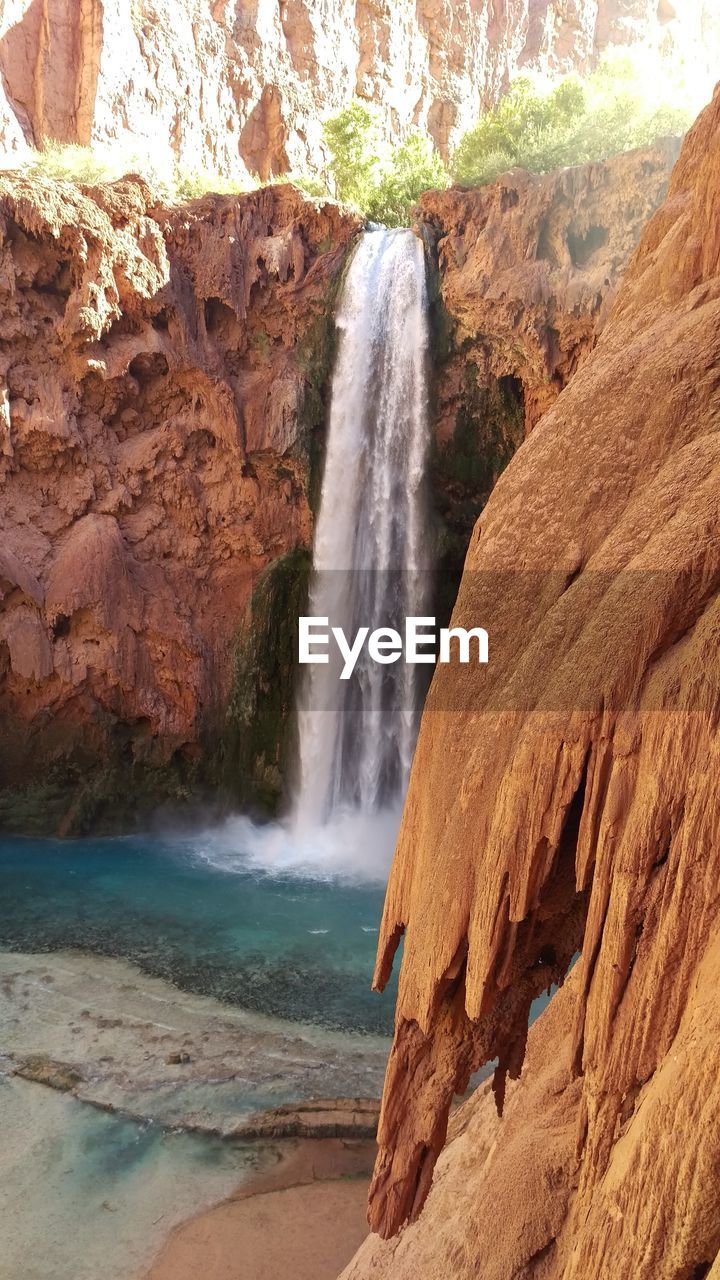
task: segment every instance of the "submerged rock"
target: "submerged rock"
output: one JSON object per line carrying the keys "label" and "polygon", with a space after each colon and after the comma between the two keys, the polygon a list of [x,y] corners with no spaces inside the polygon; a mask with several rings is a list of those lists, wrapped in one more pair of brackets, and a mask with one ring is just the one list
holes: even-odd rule
{"label": "submerged rock", "polygon": [[74,1067],[66,1063],[56,1062],[42,1054],[38,1054],[19,1061],[14,1068],[14,1074],[33,1082],[45,1085],[60,1092],[72,1092],[82,1083],[83,1077]]}
{"label": "submerged rock", "polygon": [[0,952],[0,1075],[16,1075],[62,1092],[72,1092],[79,1102],[162,1128],[250,1139],[292,1137],[373,1136],[377,1126],[378,1098],[389,1043],[384,1037],[333,1031],[256,1014],[178,989],[160,979],[149,977],[128,962],[66,952],[44,956]]}
{"label": "submerged rock", "polygon": [[317,1099],[300,1105],[289,1104],[243,1118],[232,1130],[232,1136],[248,1139],[309,1138],[372,1138],[376,1136],[379,1111],[378,1100],[358,1098],[336,1098],[332,1099]]}

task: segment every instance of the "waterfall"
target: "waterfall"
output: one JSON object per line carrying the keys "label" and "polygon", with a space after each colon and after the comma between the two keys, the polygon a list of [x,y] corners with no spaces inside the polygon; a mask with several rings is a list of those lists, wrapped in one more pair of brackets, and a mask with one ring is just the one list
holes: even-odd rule
{"label": "waterfall", "polygon": [[[379,229],[364,232],[356,248],[345,279],[336,321],[340,341],[332,383],[329,425],[320,507],[316,525],[308,615],[326,617],[352,639],[360,626],[396,628],[403,635],[405,616],[427,614],[431,598],[431,554],[425,476],[429,437],[426,366],[428,337],[426,286],[423,247],[411,231]],[[296,805],[297,824],[311,826],[350,809],[367,815],[393,805],[404,793],[415,741],[425,666],[376,664],[364,654],[350,681],[341,681],[331,647],[329,664],[306,667],[299,694],[300,785]]]}

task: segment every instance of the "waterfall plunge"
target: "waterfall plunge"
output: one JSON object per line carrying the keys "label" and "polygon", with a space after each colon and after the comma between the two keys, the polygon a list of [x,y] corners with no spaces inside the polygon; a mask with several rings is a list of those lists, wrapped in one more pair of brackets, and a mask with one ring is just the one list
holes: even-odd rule
{"label": "waterfall plunge", "polygon": [[[411,231],[379,229],[364,233],[350,263],[336,320],[340,341],[332,385],[330,417],[320,509],[316,529],[308,615],[326,617],[351,639],[360,626],[391,626],[403,633],[405,616],[429,612],[431,556],[425,480],[429,436],[426,367],[428,335],[424,257],[421,244]],[[404,795],[415,739],[424,666],[375,664],[364,653],[350,681],[341,681],[331,648],[329,664],[306,667],[299,698],[300,784],[295,813],[296,827],[308,829],[348,811],[368,815],[390,807]]]}

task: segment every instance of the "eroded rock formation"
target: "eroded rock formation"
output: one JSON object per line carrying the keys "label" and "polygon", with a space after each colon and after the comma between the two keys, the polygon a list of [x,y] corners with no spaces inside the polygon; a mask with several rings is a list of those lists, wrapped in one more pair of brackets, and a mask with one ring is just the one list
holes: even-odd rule
{"label": "eroded rock formation", "polygon": [[[3,312],[0,321],[0,552],[4,597],[0,603],[0,821],[17,829],[82,830],[127,818],[167,797],[182,802],[225,780],[234,801],[273,809],[283,788],[285,725],[293,697],[294,621],[302,611],[312,529],[312,488],[317,479],[333,343],[331,313],[339,272],[358,223],[333,205],[306,201],[291,187],[275,187],[237,199],[214,197],[165,211],[138,180],[91,189],[11,178],[1,187]],[[424,232],[437,259],[443,349],[437,351],[434,496],[448,532],[444,575],[449,610],[472,524],[500,467],[524,437],[524,407],[552,397],[592,344],[603,308],[647,215],[661,197],[669,170],[669,151],[660,147],[542,180],[515,173],[480,191],[435,193],[423,201]],[[576,265],[568,247],[597,225],[604,194],[606,241]],[[512,402],[501,413],[492,397],[508,383]],[[240,626],[251,591],[252,617]]]}
{"label": "eroded rock formation", "polygon": [[[513,1107],[523,1109],[520,1144],[493,1152],[450,1146],[436,1205],[455,1161],[467,1160],[463,1197],[469,1212],[453,1239],[437,1217],[392,1245],[371,1244],[349,1275],[479,1274],[539,1280],[676,1279],[709,1275],[720,1250],[720,1072],[717,999],[720,850],[717,763],[720,752],[720,543],[718,539],[720,479],[720,92],[686,138],[665,203],[646,229],[609,320],[595,348],[503,473],[474,532],[454,620],[490,629],[490,666],[438,668],[425,711],[381,929],[376,982],[385,982],[401,933],[405,934],[394,1043],[388,1067],[370,1212],[373,1228],[388,1236],[422,1209],[446,1134],[450,1104],[480,1064],[498,1058],[497,1101],[524,1064],[529,1001],[564,973],[575,950],[584,957],[556,1018],[571,1016],[566,1031],[551,1017],[497,1138],[520,1133]],[[577,1170],[557,1098],[576,1114]],[[524,1158],[533,1129],[547,1125],[531,1163]],[[486,1186],[493,1168],[504,1169],[499,1197]],[[512,1234],[517,1217],[529,1224],[526,1233]]]}
{"label": "eroded rock formation", "polygon": [[[320,446],[331,348],[333,290],[358,222],[334,205],[306,201],[293,187],[274,187],[240,198],[210,197],[171,211],[153,208],[149,191],[136,179],[94,189],[16,179],[0,184],[0,663],[2,815],[10,825],[82,828],[110,807],[141,805],[145,777],[153,799],[187,794],[205,740],[204,759],[221,745],[232,681],[235,637],[258,571],[311,541],[309,494],[312,454]],[[290,560],[287,589],[292,590],[302,567]],[[274,743],[261,769],[277,766],[277,729]],[[247,730],[242,706],[235,706],[238,733]],[[265,697],[278,697],[278,674]]]}
{"label": "eroded rock formation", "polygon": [[462,564],[472,528],[498,476],[525,436],[554,401],[590,351],[604,323],[622,273],[649,218],[663,198],[680,141],[668,138],[649,149],[618,155],[602,163],[573,167],[538,178],[519,169],[484,187],[469,190],[459,187],[423,194],[417,211],[418,225],[429,246],[430,263],[436,263],[438,297],[435,307],[433,488],[439,510],[454,538],[449,553]]}
{"label": "eroded rock formation", "polygon": [[[293,696],[293,621],[302,611],[312,528],[312,483],[317,482],[333,343],[331,312],[342,261],[359,224],[333,205],[307,202],[291,187],[275,187],[237,199],[210,196],[185,208],[163,210],[139,180],[89,189],[12,177],[1,187],[3,316],[0,322],[0,511],[4,597],[0,604],[1,820],[12,827],[75,830],[126,819],[123,806],[186,799],[225,779],[235,800],[272,809],[283,787],[283,728]],[[435,500],[450,533],[447,563],[459,569],[472,525],[499,468],[524,436],[524,406],[552,396],[594,341],[598,319],[646,216],[664,191],[670,152],[661,147],[543,180],[514,173],[482,191],[434,193],[423,200],[423,227],[439,266],[443,350],[437,352]],[[575,266],[568,247],[597,223],[605,194],[607,240]],[[493,395],[505,378],[520,389],[508,412],[493,414]],[[252,618],[239,629],[252,590]]]}
{"label": "eroded rock formation", "polygon": [[18,151],[49,138],[84,144],[120,141],[151,148],[160,161],[168,154],[189,170],[205,169],[235,176],[257,173],[261,177],[322,167],[322,120],[357,95],[379,105],[387,134],[396,138],[414,124],[428,129],[444,155],[483,106],[496,100],[511,76],[529,67],[551,72],[589,69],[606,46],[640,41],[692,49],[694,60],[709,61],[720,37],[720,25],[712,0],[683,0],[683,5],[655,0],[396,0],[259,0],[240,4],[227,0],[72,0],[5,0],[0,18],[0,150]]}

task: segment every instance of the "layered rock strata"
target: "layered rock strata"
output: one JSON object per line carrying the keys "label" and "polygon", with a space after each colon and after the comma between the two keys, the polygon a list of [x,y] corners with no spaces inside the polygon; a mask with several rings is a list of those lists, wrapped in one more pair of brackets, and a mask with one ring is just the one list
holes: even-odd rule
{"label": "layered rock strata", "polygon": [[[561,1280],[685,1278],[710,1274],[720,1248],[720,1108],[717,993],[720,856],[716,758],[720,749],[720,667],[718,662],[720,437],[720,93],[686,138],[664,203],[644,233],[607,324],[595,348],[503,473],[473,534],[454,621],[490,631],[490,665],[438,668],[425,711],[381,928],[376,983],[385,983],[401,935],[405,934],[394,1043],[388,1066],[370,1211],[371,1226],[387,1237],[421,1213],[447,1132],[450,1104],[480,1064],[497,1059],[496,1099],[524,1067],[529,1001],[566,971],[573,953],[581,950],[566,1033],[555,1027],[521,1083],[526,1134],[545,1128],[544,1143],[559,1142],[560,1161],[526,1184],[521,1150],[492,1157],[510,1162],[500,1198],[482,1193],[482,1146],[471,1152],[479,1194],[452,1241],[436,1222],[432,1267],[408,1231],[406,1257],[430,1274],[471,1275],[466,1258],[495,1255],[493,1274]],[[572,1157],[557,1109],[545,1114],[537,1075],[558,1070],[550,1095],[571,1089],[576,1157]],[[389,1264],[396,1246],[375,1244],[351,1275],[405,1274]],[[512,1223],[542,1221],[542,1228],[513,1236]]]}

